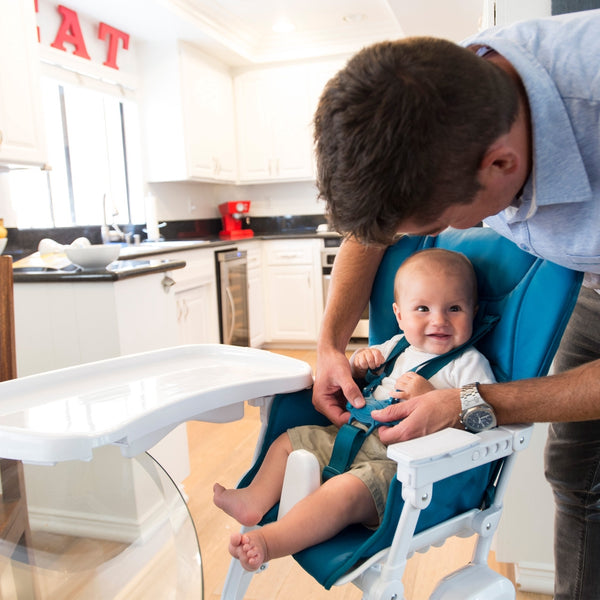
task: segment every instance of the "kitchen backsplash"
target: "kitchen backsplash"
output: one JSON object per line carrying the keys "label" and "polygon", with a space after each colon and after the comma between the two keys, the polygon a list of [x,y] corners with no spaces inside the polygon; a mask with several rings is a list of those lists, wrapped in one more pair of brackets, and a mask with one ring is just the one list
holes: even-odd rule
{"label": "kitchen backsplash", "polygon": [[314,181],[244,185],[215,184],[196,182],[149,183],[148,188],[157,200],[157,216],[160,221],[177,221],[193,219],[219,218],[218,205],[226,201],[248,200],[252,202],[250,213],[251,217],[276,217],[280,215],[307,215],[324,214],[325,203],[317,199],[317,191]]}
{"label": "kitchen backsplash", "polygon": [[[68,244],[78,237],[86,237],[94,244],[102,243],[99,226],[88,226],[86,227],[68,227],[41,229],[27,229],[7,228],[8,236],[8,242],[4,253],[12,255],[15,260],[37,251],[38,243],[45,238],[49,238],[61,244]],[[324,215],[319,214],[311,215],[294,215],[259,217],[250,217],[250,223],[244,226],[252,229],[257,236],[310,234],[315,232],[317,227],[326,221]],[[186,240],[218,237],[222,224],[219,218],[207,219],[166,221],[164,226],[160,228],[161,237],[167,240]],[[140,234],[142,241],[146,237],[144,223],[134,225],[119,225],[125,233]]]}

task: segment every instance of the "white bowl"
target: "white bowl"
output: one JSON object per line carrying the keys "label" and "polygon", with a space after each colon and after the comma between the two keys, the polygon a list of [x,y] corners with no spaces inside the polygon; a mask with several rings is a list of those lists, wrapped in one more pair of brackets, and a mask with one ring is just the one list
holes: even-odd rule
{"label": "white bowl", "polygon": [[103,269],[112,262],[118,258],[120,250],[120,245],[102,245],[92,245],[80,247],[72,246],[65,246],[64,251],[67,257],[72,263],[81,267],[86,270],[98,270]]}
{"label": "white bowl", "polygon": [[0,238],[0,254],[2,254],[6,246],[7,242],[7,238],[6,237],[4,238]]}

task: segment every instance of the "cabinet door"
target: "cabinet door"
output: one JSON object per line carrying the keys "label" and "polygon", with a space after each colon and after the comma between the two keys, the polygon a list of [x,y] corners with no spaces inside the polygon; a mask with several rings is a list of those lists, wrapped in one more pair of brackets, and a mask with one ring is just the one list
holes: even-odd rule
{"label": "cabinet door", "polygon": [[277,68],[247,72],[237,77],[235,83],[238,124],[238,160],[240,181],[275,181],[308,179],[312,177],[312,139],[306,69],[304,65],[295,67]]}
{"label": "cabinet door", "polygon": [[141,109],[149,181],[177,181],[191,179],[210,181],[235,181],[237,174],[235,155],[234,118],[232,81],[226,67],[211,59],[189,44],[165,42],[140,43],[139,58],[143,97]]}
{"label": "cabinet door", "polygon": [[39,68],[34,10],[34,3],[28,1],[0,0],[0,89],[0,163],[10,163],[43,165],[45,161],[45,140],[43,134]]}
{"label": "cabinet door", "polygon": [[306,179],[312,176],[312,128],[307,75],[307,69],[303,66],[292,67],[275,69],[269,72],[267,83],[272,104],[270,112],[272,119],[273,158],[275,163],[272,167],[272,178],[286,180]]}
{"label": "cabinet door", "polygon": [[312,265],[287,265],[285,266],[270,266],[267,271],[267,304],[269,313],[269,341],[307,341],[314,342],[317,338],[317,322],[315,298],[315,283]]}
{"label": "cabinet door", "polygon": [[218,326],[214,321],[214,316],[210,309],[212,299],[215,293],[214,286],[207,282],[176,293],[178,336],[179,344],[219,343]]}
{"label": "cabinet door", "polygon": [[209,59],[188,45],[182,45],[180,51],[183,102],[188,170],[190,177],[232,181],[236,179],[236,170],[233,91],[232,79],[225,68],[210,63]]}
{"label": "cabinet door", "polygon": [[271,128],[268,114],[269,110],[268,100],[263,93],[263,78],[260,71],[251,71],[238,76],[234,82],[236,111],[237,115],[237,132],[239,177],[241,181],[270,180],[271,172],[272,151]]}

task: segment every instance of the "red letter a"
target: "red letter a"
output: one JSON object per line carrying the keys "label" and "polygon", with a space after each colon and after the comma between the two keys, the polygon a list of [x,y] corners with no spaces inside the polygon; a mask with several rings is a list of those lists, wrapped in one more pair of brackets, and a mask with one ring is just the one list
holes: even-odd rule
{"label": "red letter a", "polygon": [[64,43],[66,42],[75,46],[74,54],[78,56],[89,60],[90,58],[87,52],[80,26],[76,12],[58,4],[57,10],[62,14],[62,22],[60,26],[55,39],[51,46],[60,50],[65,51]]}

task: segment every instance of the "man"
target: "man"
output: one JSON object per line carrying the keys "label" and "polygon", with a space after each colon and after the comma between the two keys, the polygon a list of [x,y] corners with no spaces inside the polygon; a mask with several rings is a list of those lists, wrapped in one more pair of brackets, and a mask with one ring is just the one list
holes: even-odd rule
{"label": "man", "polygon": [[[337,425],[347,421],[344,397],[357,406],[364,404],[343,352],[366,301],[382,254],[397,233],[436,234],[448,227],[467,228],[482,220],[529,252],[587,274],[557,359],[559,374],[540,379],[480,386],[479,393],[494,409],[499,423],[552,421],[546,453],[546,471],[557,501],[555,599],[600,598],[600,457],[600,379],[600,235],[600,10],[596,10],[521,23],[479,34],[460,47],[442,40],[418,38],[375,45],[360,52],[327,84],[315,116],[315,134],[318,162],[318,186],[334,228],[348,235],[337,257],[319,343],[314,405]],[[379,433],[385,444],[404,440],[458,424],[461,409],[460,390],[437,390],[375,413],[379,421],[405,420]]]}

